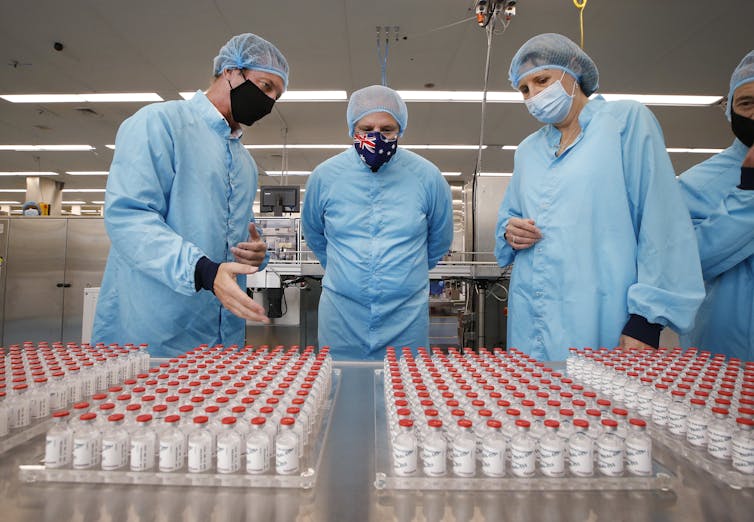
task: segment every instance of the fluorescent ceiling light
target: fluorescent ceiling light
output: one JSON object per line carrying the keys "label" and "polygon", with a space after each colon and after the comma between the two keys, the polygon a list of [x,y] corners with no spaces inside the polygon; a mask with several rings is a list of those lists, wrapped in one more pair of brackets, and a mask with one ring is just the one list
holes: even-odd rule
{"label": "fluorescent ceiling light", "polygon": [[502,145],[502,150],[513,150],[513,151],[517,150],[518,146],[516,145],[504,145],[503,147]]}
{"label": "fluorescent ceiling light", "polygon": [[245,148],[253,150],[272,149],[282,149],[286,148],[291,149],[346,149],[352,146],[351,145],[335,144],[290,144],[286,145],[280,144],[272,144],[268,145],[260,144],[255,144],[251,145],[244,145]]}
{"label": "fluorescent ceiling light", "polygon": [[115,150],[115,145],[113,144],[109,144],[105,146],[107,147],[106,148],[113,150]]}
{"label": "fluorescent ceiling light", "polygon": [[462,173],[460,172],[443,172],[441,173],[443,176],[450,177],[454,177],[461,176]]}
{"label": "fluorescent ceiling light", "polygon": [[[460,145],[451,144],[447,145],[398,145],[402,148],[413,150],[478,150],[480,146],[476,145]],[[488,145],[482,145],[482,149],[486,149]]]}
{"label": "fluorescent ceiling light", "polygon": [[0,176],[57,176],[58,174],[57,172],[49,171],[6,171],[4,172],[0,172]]}
{"label": "fluorescent ceiling light", "polygon": [[0,200],[0,204],[5,205],[17,205],[21,203],[18,201],[4,200]]}
{"label": "fluorescent ceiling light", "polygon": [[97,205],[103,205],[106,203],[103,201],[94,200],[90,203]]}
{"label": "fluorescent ceiling light", "polygon": [[63,205],[82,205],[86,203],[85,201],[77,201],[73,200],[75,201],[64,201],[60,203]]}
{"label": "fluorescent ceiling light", "polygon": [[511,173],[495,172],[480,172],[477,176],[484,177],[510,177],[514,174]]}
{"label": "fluorescent ceiling light", "polygon": [[707,148],[667,148],[667,153],[682,153],[705,154],[714,154],[722,152],[725,149]]}
{"label": "fluorescent ceiling light", "polygon": [[0,193],[25,193],[28,191],[25,189],[0,189]]}
{"label": "fluorescent ceiling light", "polygon": [[305,176],[309,175],[312,171],[295,171],[291,170],[284,173],[281,171],[266,171],[265,173],[269,176],[280,176],[284,175],[293,176]]}
{"label": "fluorescent ceiling light", "polygon": [[0,98],[13,103],[72,103],[95,102],[147,102],[164,101],[157,93],[83,93],[81,94],[38,94],[0,95]]}
{"label": "fluorescent ceiling light", "polygon": [[95,147],[88,145],[0,145],[0,151],[90,151],[95,149]]}
{"label": "fluorescent ceiling light", "polygon": [[[345,90],[303,90],[299,91],[286,91],[277,102],[315,102],[346,101],[348,98]],[[178,92],[181,97],[187,100],[191,99],[196,93],[196,91],[186,92]]]}
{"label": "fluorescent ceiling light", "polygon": [[720,102],[722,98],[721,96],[682,95],[664,95],[642,94],[601,94],[607,101],[626,100],[634,100],[646,105],[679,106],[710,106]]}
{"label": "fluorescent ceiling light", "polygon": [[109,174],[109,171],[66,171],[66,174],[77,176],[96,176],[100,175],[105,176]]}
{"label": "fluorescent ceiling light", "polygon": [[[481,102],[483,98],[483,91],[408,91],[397,91],[405,102]],[[516,91],[491,91],[487,93],[487,101],[494,103],[519,103],[523,102],[523,98],[522,94]]]}
{"label": "fluorescent ceiling light", "polygon": [[106,189],[102,188],[103,189],[87,189],[89,188],[81,189],[74,189],[70,188],[72,189],[62,189],[62,192],[67,193],[71,192],[74,193],[87,193],[106,192]]}

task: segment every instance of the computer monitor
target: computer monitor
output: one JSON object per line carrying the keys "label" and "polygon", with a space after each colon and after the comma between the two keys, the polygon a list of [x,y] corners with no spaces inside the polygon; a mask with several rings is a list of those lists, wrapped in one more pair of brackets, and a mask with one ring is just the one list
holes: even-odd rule
{"label": "computer monitor", "polygon": [[300,190],[298,186],[284,185],[276,185],[274,186],[264,186],[260,187],[260,212],[274,212],[275,215],[282,215],[283,212],[300,212],[299,198]]}

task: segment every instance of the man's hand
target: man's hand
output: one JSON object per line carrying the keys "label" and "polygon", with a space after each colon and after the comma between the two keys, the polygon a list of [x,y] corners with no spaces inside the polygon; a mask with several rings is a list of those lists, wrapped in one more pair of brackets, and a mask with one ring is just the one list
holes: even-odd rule
{"label": "man's hand", "polygon": [[256,267],[260,266],[264,260],[267,248],[266,244],[261,238],[256,228],[254,223],[249,223],[249,238],[247,242],[242,242],[231,248],[231,252],[238,263],[244,264]]}
{"label": "man's hand", "polygon": [[270,321],[266,315],[263,307],[250,298],[239,286],[237,280],[237,275],[247,275],[256,272],[257,268],[245,264],[230,262],[219,264],[219,268],[215,278],[213,290],[215,295],[224,307],[235,315],[241,318],[253,321],[261,322],[268,324]]}
{"label": "man's hand", "polygon": [[619,342],[619,348],[626,351],[647,349],[646,348],[654,349],[654,348],[636,339],[626,335],[621,335]]}
{"label": "man's hand", "polygon": [[514,250],[522,250],[531,247],[542,238],[541,232],[536,226],[534,220],[530,219],[510,218],[506,226],[505,238]]}

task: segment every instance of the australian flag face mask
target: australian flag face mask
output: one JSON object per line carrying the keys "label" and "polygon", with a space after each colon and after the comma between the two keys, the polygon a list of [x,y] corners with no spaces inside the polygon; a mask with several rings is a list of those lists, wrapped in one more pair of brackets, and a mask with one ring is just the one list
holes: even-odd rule
{"label": "australian flag face mask", "polygon": [[396,153],[398,141],[397,137],[391,140],[386,140],[380,132],[370,132],[366,133],[355,133],[353,138],[354,146],[361,159],[369,166],[372,172],[377,172],[380,167],[391,159]]}

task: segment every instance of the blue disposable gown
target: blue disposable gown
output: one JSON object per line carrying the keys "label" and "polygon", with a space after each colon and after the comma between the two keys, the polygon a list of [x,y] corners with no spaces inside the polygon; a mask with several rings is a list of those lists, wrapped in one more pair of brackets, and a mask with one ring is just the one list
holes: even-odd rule
{"label": "blue disposable gown", "polygon": [[680,178],[680,185],[696,231],[707,295],[697,315],[693,330],[681,339],[684,346],[692,346],[748,360],[754,360],[754,191],[736,188],[740,181],[741,165],[749,148],[736,139],[729,148],[685,172]]}
{"label": "blue disposable gown", "polygon": [[[514,263],[509,292],[508,344],[543,360],[564,360],[570,347],[616,347],[630,313],[683,332],[689,328],[704,293],[694,233],[668,157],[660,127],[650,111],[634,101],[607,102],[600,96],[586,104],[578,118],[582,131],[573,144],[557,158],[561,132],[549,124],[525,139],[516,151],[514,173],[499,211],[495,253],[501,267]],[[509,217],[532,218],[542,233],[542,239],[529,249],[514,251],[503,237]]]}
{"label": "blue disposable gown", "polygon": [[173,356],[203,343],[242,344],[245,336],[245,321],[226,310],[212,292],[195,290],[195,265],[203,255],[216,262],[232,261],[230,247],[247,239],[257,185],[257,168],[250,155],[224,118],[202,92],[198,92],[190,101],[174,101],[146,106],[124,122],[118,131],[115,152],[108,179],[105,208],[105,222],[111,245],[95,315],[93,341],[109,343],[148,343],[153,356]]}
{"label": "blue disposable gown", "polygon": [[373,174],[352,148],[322,163],[310,175],[302,215],[302,223],[306,241],[325,269],[319,308],[318,334],[320,346],[329,345],[333,356],[340,359],[381,359],[387,346],[428,346],[428,299],[429,271],[449,249],[453,237],[452,204],[449,185],[434,164],[407,150],[399,148],[395,156]]}

